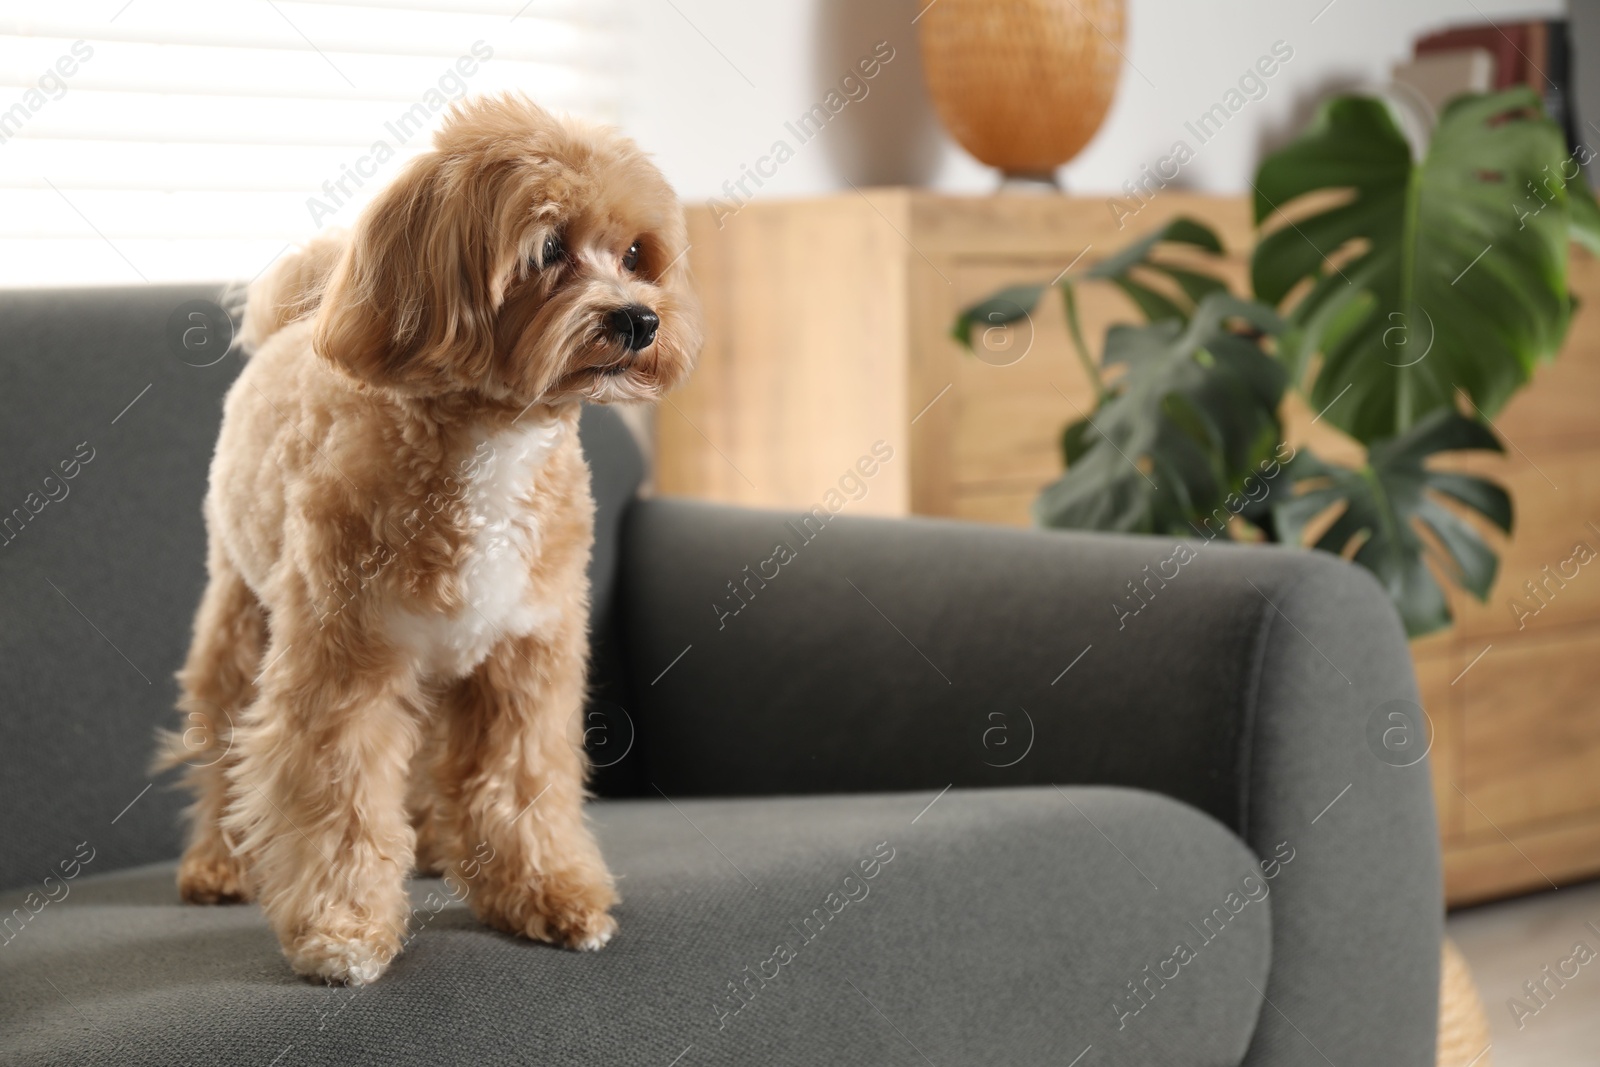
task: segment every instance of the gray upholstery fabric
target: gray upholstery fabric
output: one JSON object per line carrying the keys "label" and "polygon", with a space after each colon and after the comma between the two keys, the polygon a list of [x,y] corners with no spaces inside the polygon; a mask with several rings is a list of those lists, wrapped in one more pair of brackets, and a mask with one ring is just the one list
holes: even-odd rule
{"label": "gray upholstery fabric", "polygon": [[[424,905],[412,944],[379,984],[355,991],[317,988],[292,977],[256,906],[209,908],[179,906],[165,865],[96,878],[92,861],[61,903],[47,905],[0,949],[0,1061],[12,1065],[104,1064],[351,1065],[402,1063],[687,1065],[988,1064],[1065,1066],[1092,1044],[1083,1065],[1236,1065],[1255,1024],[1270,957],[1270,918],[1300,859],[1262,882],[1247,849],[1224,828],[1193,809],[1150,794],[1103,788],[1004,790],[933,793],[746,801],[610,801],[594,806],[602,840],[623,886],[620,935],[600,954],[569,953],[505,937],[478,926],[462,905]],[[1151,981],[1146,1005],[1126,985],[1160,969],[1181,941],[1196,955]],[[749,982],[737,1001],[729,984]],[[418,883],[418,899],[440,883]]]}
{"label": "gray upholstery fabric", "polygon": [[1273,898],[1275,962],[1249,1064],[1432,1064],[1442,915],[1438,847],[1426,761],[1400,769],[1379,759],[1367,732],[1388,702],[1418,699],[1404,635],[1387,598],[1366,573],[1325,554],[1209,543],[1175,569],[1172,540],[1000,529],[951,522],[833,517],[807,540],[794,516],[655,499],[630,509],[622,573],[627,646],[649,774],[669,794],[750,794],[1092,781],[1147,788],[1193,804],[1230,826],[1262,857],[1286,840],[1302,857]]}
{"label": "gray upholstery fabric", "polygon": [[[174,672],[181,665],[204,578],[204,536],[200,507],[221,413],[221,398],[239,366],[232,354],[205,368],[184,363],[166,340],[167,318],[183,302],[218,297],[220,286],[154,286],[140,289],[0,293],[0,517],[13,523],[0,540],[0,811],[14,814],[0,837],[0,887],[41,878],[82,839],[92,841],[102,870],[176,855],[181,797],[160,783],[144,794],[155,728],[176,725]],[[620,517],[642,478],[642,461],[628,432],[612,412],[591,408],[584,415],[583,441],[596,475],[597,540],[592,572],[597,633],[608,633]],[[56,464],[73,461],[80,443],[87,443],[72,479],[62,478]],[[599,691],[619,701],[621,684],[602,677]],[[28,500],[46,500],[59,496],[32,516]]]}

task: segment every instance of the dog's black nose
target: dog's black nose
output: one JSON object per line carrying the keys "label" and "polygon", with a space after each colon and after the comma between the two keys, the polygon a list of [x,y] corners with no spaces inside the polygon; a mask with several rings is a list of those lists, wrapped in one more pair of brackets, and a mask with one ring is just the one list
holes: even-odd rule
{"label": "dog's black nose", "polygon": [[606,315],[605,324],[608,330],[631,350],[638,351],[652,343],[659,326],[659,318],[655,312],[643,305],[633,304],[613,310]]}

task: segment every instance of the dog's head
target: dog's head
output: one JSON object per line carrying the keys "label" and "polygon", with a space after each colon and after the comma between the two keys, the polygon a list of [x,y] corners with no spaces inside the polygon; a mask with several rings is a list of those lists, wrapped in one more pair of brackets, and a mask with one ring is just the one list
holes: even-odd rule
{"label": "dog's head", "polygon": [[428,152],[415,159],[364,211],[322,295],[314,332],[316,351],[364,382],[418,397],[470,392],[516,404],[582,399],[599,402],[652,399],[677,385],[688,372],[702,340],[698,307],[688,284],[686,229],[680,204],[659,171],[631,141],[607,128],[552,115],[519,95],[469,100],[452,111]]}

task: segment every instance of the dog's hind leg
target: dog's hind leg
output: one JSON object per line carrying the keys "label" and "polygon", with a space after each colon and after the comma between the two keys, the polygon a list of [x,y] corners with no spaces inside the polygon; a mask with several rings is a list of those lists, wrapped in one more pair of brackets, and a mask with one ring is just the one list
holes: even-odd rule
{"label": "dog's hind leg", "polygon": [[218,549],[211,550],[209,562],[210,579],[195,619],[193,639],[184,668],[179,672],[181,727],[166,735],[158,767],[184,766],[184,780],[196,800],[189,810],[188,842],[178,869],[177,883],[181,897],[191,903],[215,904],[249,899],[246,859],[234,851],[219,825],[227,800],[226,769],[235,757],[232,751],[235,721],[254,700],[267,626],[264,611],[235,568]]}

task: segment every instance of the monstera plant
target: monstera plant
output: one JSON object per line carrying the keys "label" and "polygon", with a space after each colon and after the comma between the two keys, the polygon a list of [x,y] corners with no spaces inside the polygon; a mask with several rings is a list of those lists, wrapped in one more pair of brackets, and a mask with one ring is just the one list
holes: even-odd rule
{"label": "monstera plant", "polygon": [[[1338,553],[1371,570],[1385,586],[1413,636],[1443,628],[1451,618],[1440,576],[1483,600],[1494,582],[1498,559],[1469,515],[1509,533],[1514,512],[1506,490],[1486,479],[1430,465],[1436,455],[1465,451],[1504,451],[1491,421],[1540,363],[1556,355],[1575,305],[1566,285],[1569,240],[1600,251],[1600,213],[1581,178],[1581,166],[1530,89],[1460,97],[1445,109],[1420,160],[1384,100],[1358,96],[1332,98],[1298,139],[1265,160],[1255,178],[1254,218],[1260,233],[1251,262],[1251,299],[1235,297],[1213,267],[1224,250],[1214,231],[1181,218],[1073,278],[1002,290],[961,313],[952,334],[970,349],[975,329],[991,330],[1030,315],[1048,288],[1060,292],[1071,341],[1095,392],[1094,407],[1063,429],[1065,473],[1035,501],[1034,518],[1044,526],[1285,542]],[[1348,468],[1286,444],[1280,409],[1290,388],[1364,450],[1365,462]],[[1109,329],[1097,364],[1084,341],[1077,309],[1077,288],[1106,283],[1122,291],[1145,321]]]}

